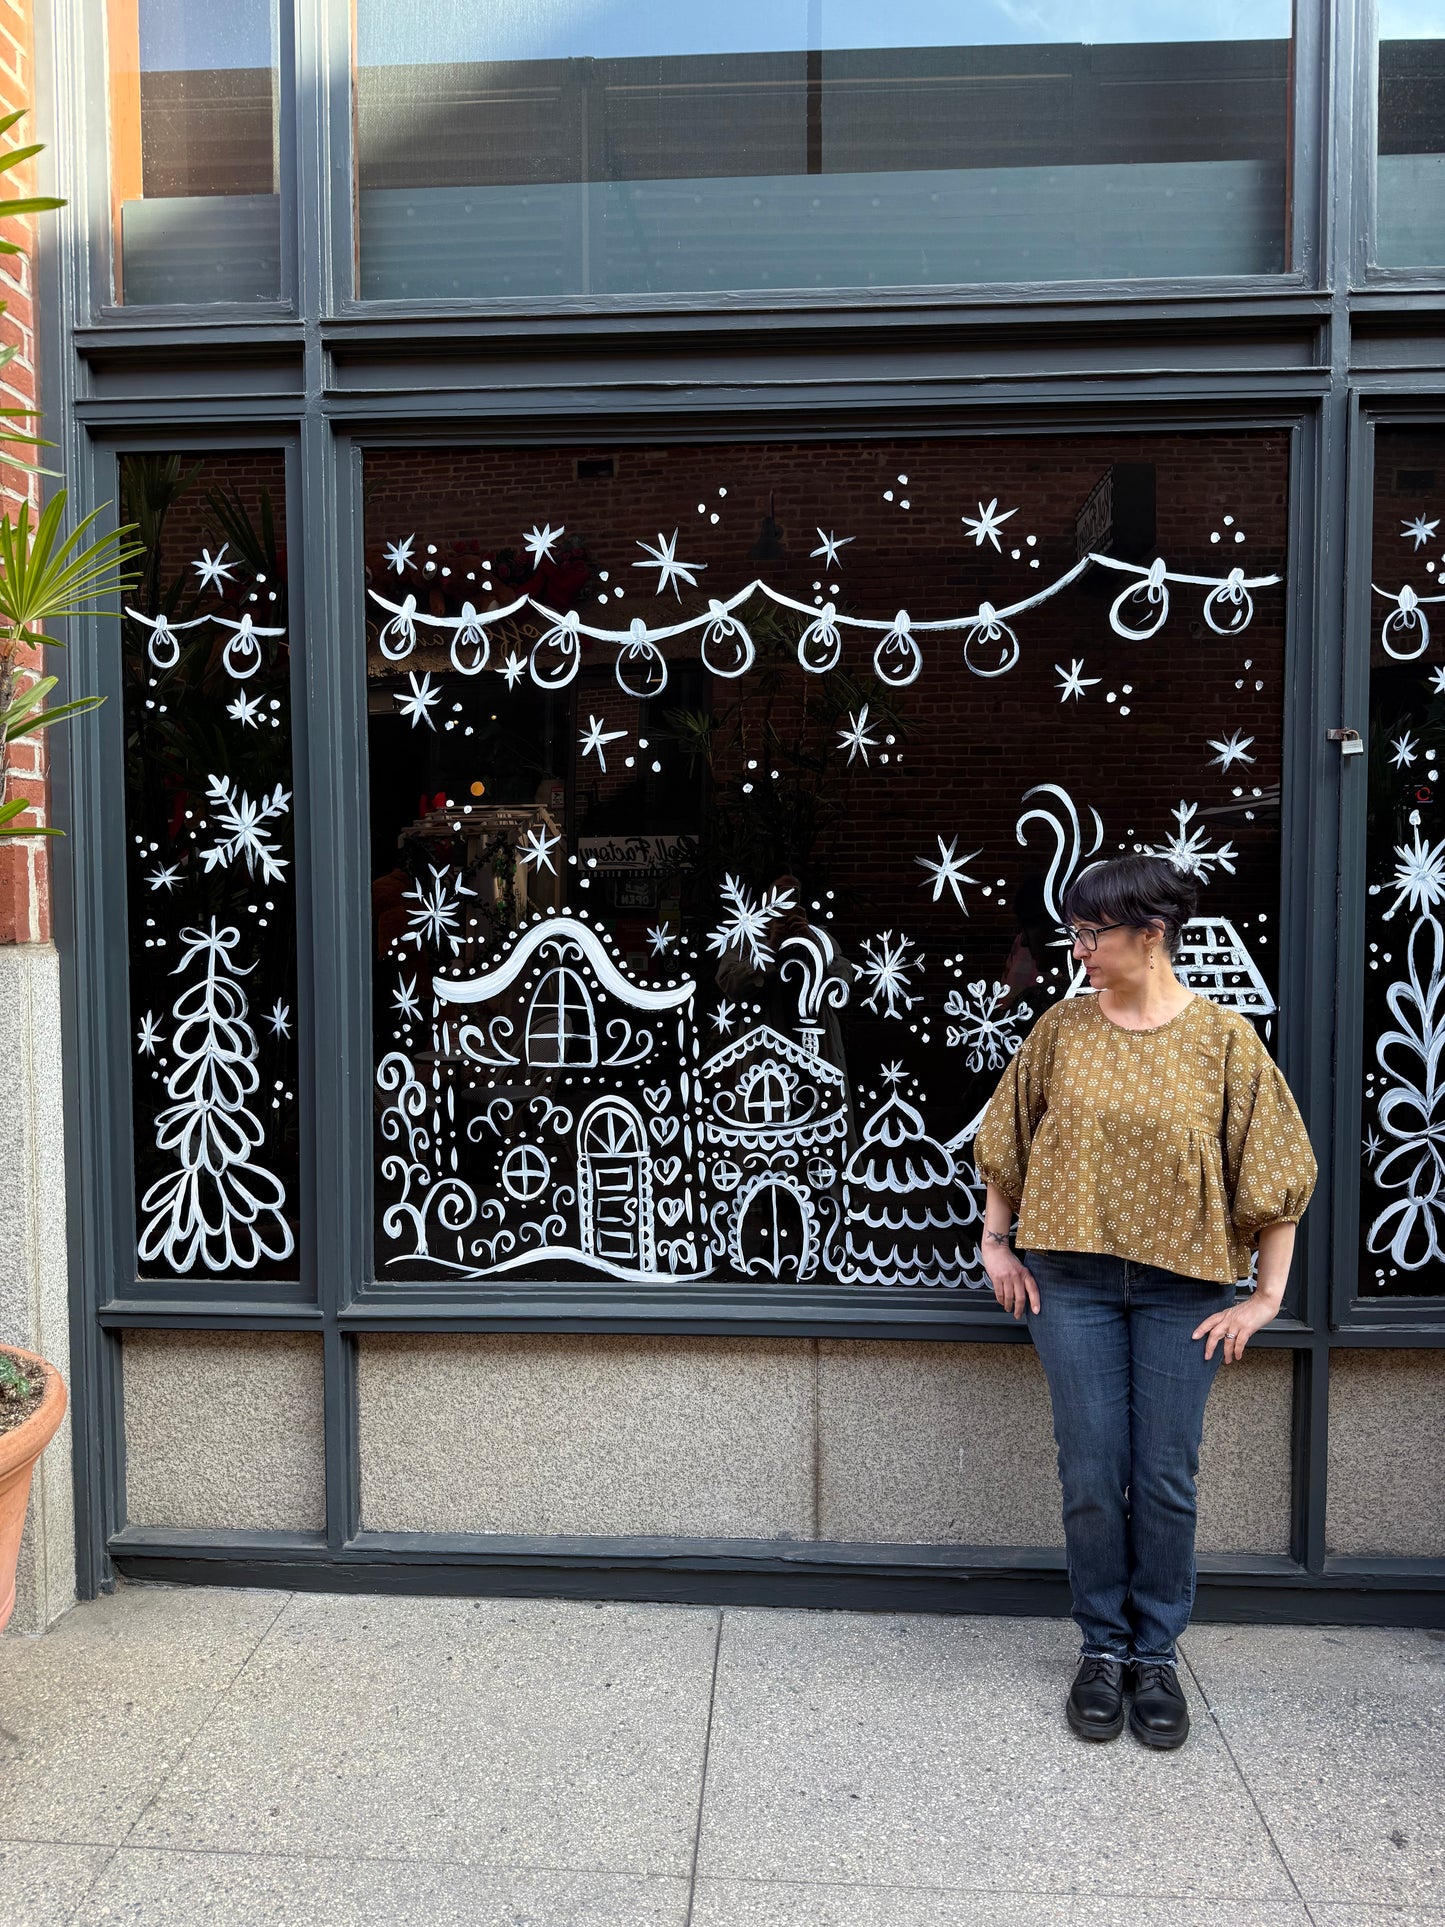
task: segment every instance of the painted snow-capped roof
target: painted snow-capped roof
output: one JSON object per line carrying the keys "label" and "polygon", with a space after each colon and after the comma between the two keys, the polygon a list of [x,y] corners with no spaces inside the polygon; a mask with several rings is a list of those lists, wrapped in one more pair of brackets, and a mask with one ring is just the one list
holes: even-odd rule
{"label": "painted snow-capped roof", "polygon": [[546,945],[576,945],[604,989],[620,1000],[642,1010],[666,1010],[681,1007],[696,993],[696,981],[687,977],[673,987],[654,988],[637,984],[623,974],[607,950],[597,930],[571,916],[549,916],[533,924],[517,938],[510,953],[495,969],[470,979],[434,978],[432,987],[439,1000],[455,1004],[471,1004],[489,1001],[513,985],[537,951]]}
{"label": "painted snow-capped roof", "polygon": [[700,1074],[706,1079],[713,1078],[758,1054],[781,1059],[821,1083],[832,1085],[841,1096],[846,1087],[845,1075],[828,1060],[765,1024],[758,1024],[722,1047],[703,1064]]}

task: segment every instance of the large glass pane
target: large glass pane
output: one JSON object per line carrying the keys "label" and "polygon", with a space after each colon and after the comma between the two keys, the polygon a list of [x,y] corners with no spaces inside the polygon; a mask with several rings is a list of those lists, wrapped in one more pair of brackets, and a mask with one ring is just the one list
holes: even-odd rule
{"label": "large glass pane", "polygon": [[1370,654],[1364,1088],[1360,1290],[1362,1296],[1445,1295],[1445,957],[1440,907],[1445,897],[1445,659],[1445,546],[1445,430],[1390,428],[1377,433]]}
{"label": "large glass pane", "polygon": [[1445,265],[1445,16],[1438,7],[1418,0],[1380,0],[1376,262],[1386,266]]}
{"label": "large glass pane", "polygon": [[282,454],[130,455],[121,462],[122,519],[137,524],[147,552],[123,625],[127,878],[138,1266],[141,1277],[294,1280],[298,1274],[298,1051],[292,750]]}
{"label": "large glass pane", "polygon": [[111,98],[111,195],[118,298],[132,304],[248,301],[279,297],[281,288],[277,142],[278,87],[277,0],[228,0],[224,7],[201,0],[107,0],[106,15]]}
{"label": "large glass pane", "polygon": [[976,1286],[979,1195],[969,1158],[977,1117],[1019,1041],[1050,999],[1087,992],[1054,927],[1067,878],[1095,856],[1146,846],[1170,853],[1202,880],[1202,900],[1179,963],[1191,982],[1272,1032],[1276,990],[1287,447],[1282,434],[1237,434],[623,449],[376,451],[367,457],[368,696],[374,977],[376,1274],[383,1280],[742,1281],[942,1289]]}
{"label": "large glass pane", "polygon": [[1290,14],[1288,0],[1197,0],[1092,12],[1054,0],[1023,9],[998,0],[907,0],[881,10],[850,0],[595,0],[505,0],[480,8],[454,0],[357,0],[360,291],[365,298],[482,297],[791,289],[1267,273],[1285,268]]}

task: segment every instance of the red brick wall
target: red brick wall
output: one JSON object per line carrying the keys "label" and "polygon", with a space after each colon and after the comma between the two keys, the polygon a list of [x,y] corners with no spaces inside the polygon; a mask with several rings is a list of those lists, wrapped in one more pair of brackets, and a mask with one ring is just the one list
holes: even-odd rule
{"label": "red brick wall", "polygon": [[[0,236],[29,250],[26,254],[0,256],[0,297],[7,305],[0,322],[0,342],[19,351],[0,375],[0,406],[34,408],[37,398],[35,317],[33,308],[35,219],[0,221]],[[51,934],[47,838],[0,840],[0,942],[44,941]],[[33,108],[35,87],[32,10],[27,0],[0,0],[0,113]],[[44,821],[48,800],[46,741],[43,732],[12,746],[9,796],[24,795],[34,806],[29,819]],[[36,478],[0,460],[0,511],[14,517],[23,503],[37,501]],[[4,177],[6,196],[36,192],[36,168],[34,161]],[[33,111],[8,136],[8,145],[28,144],[34,137]]]}

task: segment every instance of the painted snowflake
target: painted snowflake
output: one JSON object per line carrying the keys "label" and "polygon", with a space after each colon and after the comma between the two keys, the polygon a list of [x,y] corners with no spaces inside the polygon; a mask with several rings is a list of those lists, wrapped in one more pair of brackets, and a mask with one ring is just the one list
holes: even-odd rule
{"label": "painted snowflake", "polygon": [[412,890],[403,894],[405,899],[419,906],[409,913],[410,927],[403,940],[413,942],[419,950],[424,942],[430,942],[439,947],[448,944],[454,956],[460,951],[464,939],[460,928],[461,898],[476,895],[457,879],[454,896],[451,891],[447,869],[429,865],[432,881],[426,885],[419,880]]}
{"label": "painted snowflake", "polygon": [[1212,848],[1209,834],[1204,828],[1193,824],[1199,806],[1181,801],[1173,812],[1177,826],[1176,830],[1160,844],[1147,846],[1147,853],[1164,858],[1184,874],[1197,876],[1201,881],[1208,881],[1216,867],[1230,874],[1234,874],[1236,850],[1229,841]]}
{"label": "painted snowflake", "polygon": [[973,1071],[1001,1070],[1018,1049],[1022,1039],[1022,1028],[1033,1015],[1028,1004],[1008,1006],[1009,986],[996,980],[990,988],[985,979],[968,983],[966,991],[954,988],[945,1000],[945,1014],[959,1021],[946,1027],[946,1044],[965,1051],[965,1062]]}
{"label": "painted snowflake", "polygon": [[281,882],[288,861],[277,854],[280,847],[266,826],[287,813],[290,797],[279,784],[271,794],[253,798],[224,775],[212,774],[208,780],[208,799],[221,833],[214,845],[200,851],[207,872],[244,859],[249,874],[254,875],[258,867],[265,882]]}
{"label": "painted snowflake", "polygon": [[721,891],[725,912],[724,921],[708,937],[708,947],[721,956],[732,950],[741,951],[754,971],[762,971],[773,959],[773,952],[766,939],[768,925],[784,911],[795,908],[792,890],[770,890],[754,901],[745,886],[730,875],[725,878]]}
{"label": "painted snowflake", "polygon": [[1417,823],[1414,827],[1412,843],[1395,847],[1396,866],[1394,875],[1384,887],[1396,890],[1395,900],[1384,914],[1386,918],[1392,917],[1404,903],[1411,912],[1432,912],[1445,898],[1445,838],[1432,845],[1423,840]]}
{"label": "painted snowflake", "polygon": [[922,993],[911,990],[912,972],[922,968],[924,956],[909,956],[915,942],[906,936],[895,937],[891,931],[864,942],[861,974],[869,988],[863,999],[865,1006],[876,1014],[892,1019],[901,1019],[921,999]]}

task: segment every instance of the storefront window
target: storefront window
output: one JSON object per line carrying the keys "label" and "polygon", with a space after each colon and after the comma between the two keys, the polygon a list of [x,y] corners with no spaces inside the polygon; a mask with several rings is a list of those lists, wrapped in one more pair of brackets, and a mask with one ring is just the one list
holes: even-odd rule
{"label": "storefront window", "polygon": [[581,9],[552,0],[478,8],[447,0],[357,0],[357,108],[361,296],[396,299],[781,290],[1271,273],[1285,269],[1291,12],[1284,0],[1245,10],[1221,0],[1092,18],[1084,39],[1077,11],[1054,0],[1027,9],[913,0],[881,10],[842,0],[710,0],[688,7],[610,0]]}
{"label": "storefront window", "polygon": [[121,517],[137,525],[147,553],[123,625],[127,880],[138,1267],[140,1277],[294,1280],[297,1274],[298,1107],[295,866],[282,455],[126,456],[121,469]]}
{"label": "storefront window", "polygon": [[131,304],[274,300],[281,292],[277,147],[278,65],[276,0],[230,0],[223,6],[197,4],[197,0],[106,0],[111,126],[111,209],[116,263],[116,296]]}
{"label": "storefront window", "polygon": [[1413,0],[1380,0],[1378,112],[1377,208],[1375,258],[1381,266],[1445,265],[1445,22],[1434,9],[1413,4]]}
{"label": "storefront window", "polygon": [[969,1153],[979,1114],[1011,1055],[1050,999],[1088,993],[1057,927],[1067,880],[1095,858],[1148,847],[1194,873],[1202,894],[1178,961],[1186,980],[1272,1033],[1276,1014],[1287,445],[1281,433],[622,449],[373,451],[365,477],[374,1014],[376,1276],[385,1281],[697,1282],[943,1290],[976,1287],[980,1196]]}
{"label": "storefront window", "polygon": [[1445,1109],[1445,821],[1445,651],[1445,431],[1386,427],[1377,433],[1370,656],[1363,1170],[1361,1296],[1445,1295],[1445,1163],[1440,1148]]}

